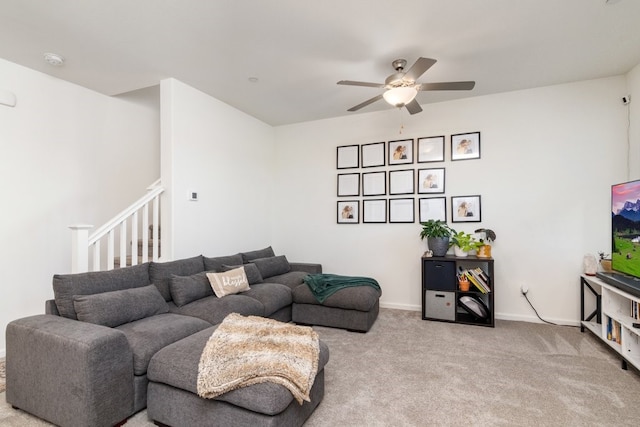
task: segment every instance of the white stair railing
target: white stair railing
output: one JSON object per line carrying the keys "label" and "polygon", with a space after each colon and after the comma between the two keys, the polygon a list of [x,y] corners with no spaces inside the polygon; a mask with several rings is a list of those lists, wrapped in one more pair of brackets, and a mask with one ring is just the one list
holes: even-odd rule
{"label": "white stair railing", "polygon": [[[149,261],[149,232],[151,232],[152,240],[152,261],[158,261],[160,254],[159,239],[160,197],[164,190],[159,180],[148,186],[146,194],[113,218],[89,236],[89,230],[94,226],[85,224],[73,225],[69,227],[72,231],[72,273],[89,272],[89,259],[92,258],[91,271],[110,270],[116,267],[116,236],[119,241],[118,250],[119,262],[117,266],[122,267],[126,266],[129,257],[131,265],[137,265],[139,256],[138,251],[138,244],[140,240],[142,249],[140,256],[142,264]],[[101,256],[101,248],[105,244],[107,251],[106,260]],[[129,244],[128,235],[132,236]],[[127,251],[130,245],[131,251]]]}

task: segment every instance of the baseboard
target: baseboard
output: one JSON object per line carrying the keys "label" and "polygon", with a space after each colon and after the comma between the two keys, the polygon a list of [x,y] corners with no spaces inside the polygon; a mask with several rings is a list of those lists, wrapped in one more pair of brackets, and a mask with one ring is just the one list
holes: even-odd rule
{"label": "baseboard", "polygon": [[[546,323],[535,316],[503,313],[496,313],[495,318],[500,320],[519,321],[533,323]],[[545,318],[546,321],[551,322],[558,325],[565,326],[580,326],[580,321],[573,320],[569,319]]]}
{"label": "baseboard", "polygon": [[414,311],[421,312],[421,306],[417,305],[402,304],[386,303],[380,303],[380,307],[383,308],[396,309],[410,311]]}
{"label": "baseboard", "polygon": [[0,358],[5,358],[6,356],[6,349],[0,349]]}

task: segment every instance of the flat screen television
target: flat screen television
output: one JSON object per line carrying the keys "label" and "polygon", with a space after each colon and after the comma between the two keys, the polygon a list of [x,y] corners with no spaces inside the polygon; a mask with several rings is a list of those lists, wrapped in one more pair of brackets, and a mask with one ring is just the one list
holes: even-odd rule
{"label": "flat screen television", "polygon": [[611,190],[611,211],[612,265],[613,273],[602,273],[597,275],[607,282],[640,297],[640,179],[623,183],[612,185]]}

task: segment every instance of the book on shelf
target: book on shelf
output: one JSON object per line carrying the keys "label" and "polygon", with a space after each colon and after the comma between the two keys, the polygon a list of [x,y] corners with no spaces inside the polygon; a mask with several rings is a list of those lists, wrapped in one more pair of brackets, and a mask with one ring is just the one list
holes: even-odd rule
{"label": "book on shelf", "polygon": [[478,267],[471,270],[470,271],[483,286],[487,291],[487,293],[491,291],[489,283],[489,279],[488,277],[481,268]]}
{"label": "book on shelf", "polygon": [[485,294],[487,293],[487,291],[484,287],[473,275],[469,270],[464,270],[464,274],[475,287],[481,292]]}
{"label": "book on shelf", "polygon": [[607,324],[607,339],[616,343],[621,344],[622,335],[621,324],[618,322],[608,317]]}

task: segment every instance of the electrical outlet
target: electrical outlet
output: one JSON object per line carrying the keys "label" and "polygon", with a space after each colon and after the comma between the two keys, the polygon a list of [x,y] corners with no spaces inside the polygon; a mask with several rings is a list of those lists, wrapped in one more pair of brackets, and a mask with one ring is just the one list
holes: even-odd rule
{"label": "electrical outlet", "polygon": [[521,291],[522,295],[526,295],[528,292],[528,285],[524,284],[522,284],[521,287]]}

